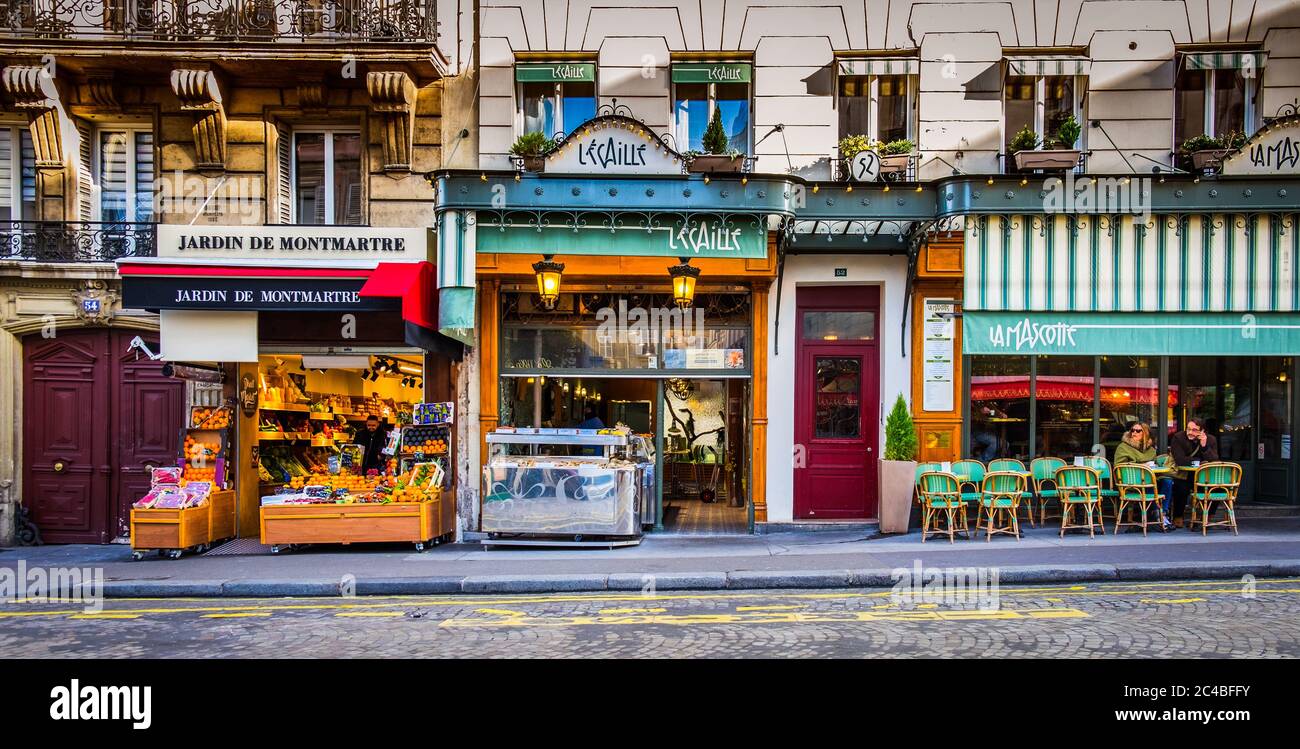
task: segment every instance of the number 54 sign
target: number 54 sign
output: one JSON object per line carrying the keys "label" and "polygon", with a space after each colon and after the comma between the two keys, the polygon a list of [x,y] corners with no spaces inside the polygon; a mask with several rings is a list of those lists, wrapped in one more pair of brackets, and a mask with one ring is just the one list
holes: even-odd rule
{"label": "number 54 sign", "polygon": [[864,182],[879,180],[881,161],[879,156],[874,150],[865,150],[856,154],[851,161],[850,175],[852,180]]}

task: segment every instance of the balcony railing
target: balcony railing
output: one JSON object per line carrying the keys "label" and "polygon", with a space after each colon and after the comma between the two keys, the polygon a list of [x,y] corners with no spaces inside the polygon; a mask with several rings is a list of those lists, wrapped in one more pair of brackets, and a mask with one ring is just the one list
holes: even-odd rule
{"label": "balcony railing", "polygon": [[0,260],[13,260],[58,263],[79,263],[112,262],[120,258],[152,257],[157,255],[156,223],[108,222],[10,221],[0,223]]}
{"label": "balcony railing", "polygon": [[175,41],[216,42],[297,41],[306,42],[434,42],[436,38],[436,6],[434,0],[0,0],[0,38],[58,39],[112,41]]}

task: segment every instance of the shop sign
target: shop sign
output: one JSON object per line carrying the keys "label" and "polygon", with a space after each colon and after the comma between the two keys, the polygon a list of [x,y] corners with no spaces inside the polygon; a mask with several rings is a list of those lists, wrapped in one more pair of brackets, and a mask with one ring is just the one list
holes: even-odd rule
{"label": "shop sign", "polygon": [[1223,161],[1221,173],[1225,175],[1300,175],[1300,116],[1293,116],[1276,121],[1262,129],[1238,151]]}
{"label": "shop sign", "polygon": [[752,79],[752,67],[750,63],[677,63],[672,66],[672,83],[749,83]]}
{"label": "shop sign", "polygon": [[683,171],[683,158],[661,141],[656,134],[634,120],[622,117],[602,117],[590,121],[580,126],[550,154],[546,158],[545,169],[547,173],[614,175],[681,175]]}
{"label": "shop sign", "polygon": [[1268,356],[1291,355],[1300,350],[1300,313],[1158,313],[980,312],[967,310],[963,314],[963,354],[1002,354],[1133,355]]}
{"label": "shop sign", "polygon": [[545,227],[539,232],[535,227],[508,225],[504,227],[480,223],[476,235],[477,253],[633,256],[717,258],[765,258],[767,254],[766,234],[757,221],[748,217],[727,222],[711,216],[644,229],[632,227],[611,230],[597,225],[578,227],[576,231],[568,226]]}
{"label": "shop sign", "polygon": [[516,82],[540,82],[544,83],[561,82],[595,82],[595,63],[574,63],[552,62],[550,63],[526,63],[517,64],[515,68]]}
{"label": "shop sign", "polygon": [[157,228],[159,257],[233,260],[242,259],[259,259],[286,262],[301,260],[360,261],[365,262],[426,260],[428,255],[427,228],[274,225],[260,226],[207,226],[160,224]]}
{"label": "shop sign", "polygon": [[379,297],[363,297],[358,294],[365,279],[334,279],[286,278],[280,279],[185,277],[161,276],[157,277],[126,277],[123,282],[123,305],[134,309],[197,309],[263,311],[359,311],[393,309],[399,302],[395,299]]}

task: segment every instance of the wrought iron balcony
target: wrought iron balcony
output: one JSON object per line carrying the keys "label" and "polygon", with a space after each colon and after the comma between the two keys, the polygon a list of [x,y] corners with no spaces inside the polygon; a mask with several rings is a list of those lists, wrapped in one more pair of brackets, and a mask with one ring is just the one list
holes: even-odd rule
{"label": "wrought iron balcony", "polygon": [[254,42],[258,41],[432,43],[436,40],[436,6],[434,0],[0,0],[0,38],[124,41]]}
{"label": "wrought iron balcony", "polygon": [[57,263],[107,263],[123,258],[157,256],[156,223],[108,222],[12,221],[0,223],[0,260],[12,260]]}

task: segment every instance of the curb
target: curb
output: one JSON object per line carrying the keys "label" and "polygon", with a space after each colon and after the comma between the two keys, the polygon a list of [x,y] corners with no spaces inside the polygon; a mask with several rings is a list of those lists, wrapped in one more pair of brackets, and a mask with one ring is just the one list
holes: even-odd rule
{"label": "curb", "polygon": [[[639,573],[412,577],[360,578],[347,587],[342,581],[267,579],[199,581],[106,581],[102,587],[105,598],[262,597],[324,597],[471,594],[502,594],[682,590],[830,589],[890,588],[896,580],[890,568],[846,570],[752,571],[678,573]],[[999,567],[999,582],[1006,584],[1050,584],[1119,581],[1143,582],[1240,579],[1248,574],[1257,578],[1300,576],[1300,560],[1139,563],[1047,566],[1043,564]]]}

